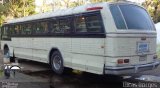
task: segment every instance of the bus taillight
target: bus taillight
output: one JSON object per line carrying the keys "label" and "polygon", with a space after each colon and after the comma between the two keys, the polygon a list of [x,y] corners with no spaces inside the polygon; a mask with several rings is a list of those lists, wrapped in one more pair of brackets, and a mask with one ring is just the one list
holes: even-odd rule
{"label": "bus taillight", "polygon": [[129,63],[129,59],[118,59],[117,62],[119,64],[125,64]]}
{"label": "bus taillight", "polygon": [[119,64],[123,64],[124,62],[124,60],[122,59],[118,59],[117,62]]}
{"label": "bus taillight", "polygon": [[124,63],[129,63],[129,59],[124,59]]}

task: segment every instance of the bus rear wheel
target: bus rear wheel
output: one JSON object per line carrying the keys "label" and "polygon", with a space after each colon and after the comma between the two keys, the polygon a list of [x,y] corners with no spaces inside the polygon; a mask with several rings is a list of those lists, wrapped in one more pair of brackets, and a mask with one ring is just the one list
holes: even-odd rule
{"label": "bus rear wheel", "polygon": [[60,52],[56,51],[52,53],[51,60],[51,66],[53,71],[57,74],[62,74],[64,69],[63,60],[61,55]]}

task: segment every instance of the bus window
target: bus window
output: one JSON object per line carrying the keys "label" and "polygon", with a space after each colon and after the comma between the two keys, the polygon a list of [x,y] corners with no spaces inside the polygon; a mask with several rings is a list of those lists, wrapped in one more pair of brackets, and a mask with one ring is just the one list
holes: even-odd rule
{"label": "bus window", "polygon": [[63,18],[65,19],[60,19],[59,23],[60,22],[59,24],[60,32],[61,33],[70,33],[71,31],[71,20],[68,18]]}
{"label": "bus window", "polygon": [[26,34],[26,30],[24,29],[26,29],[26,25],[24,24],[21,25],[22,30],[21,34],[24,35]]}
{"label": "bus window", "polygon": [[35,34],[36,34],[37,27],[37,23],[35,22],[30,23],[32,24],[32,33]]}
{"label": "bus window", "polygon": [[117,29],[121,29],[136,30],[153,30],[154,28],[153,24],[147,12],[141,7],[134,5],[110,5],[110,10],[112,14],[114,21],[116,25]]}
{"label": "bus window", "polygon": [[100,19],[100,15],[98,14],[87,14],[83,16],[76,16],[75,23],[76,32],[83,33],[89,33],[102,32],[102,20]]}
{"label": "bus window", "polygon": [[2,38],[4,29],[2,25],[1,30],[1,40]]}
{"label": "bus window", "polygon": [[12,25],[10,25],[9,27],[10,33],[10,35],[14,35],[15,34],[14,30],[14,26]]}
{"label": "bus window", "polygon": [[30,24],[26,24],[25,30],[25,34],[30,35],[32,34],[32,25]]}
{"label": "bus window", "polygon": [[111,5],[110,8],[114,21],[116,25],[117,29],[126,29],[126,26],[121,13],[120,12],[120,11],[117,5]]}
{"label": "bus window", "polygon": [[85,17],[83,16],[78,16],[75,21],[76,31],[77,32],[87,32],[86,24],[85,21]]}
{"label": "bus window", "polygon": [[153,24],[147,12],[141,7],[133,5],[119,5],[119,6],[121,10],[125,20],[128,27],[128,29],[145,30],[152,30],[154,29]]}
{"label": "bus window", "polygon": [[8,39],[10,39],[9,30],[9,26],[3,26],[2,29],[2,38],[3,40]]}
{"label": "bus window", "polygon": [[14,31],[15,29],[15,34],[21,34],[21,29],[20,25],[15,25]]}
{"label": "bus window", "polygon": [[1,38],[3,41],[4,31],[4,26],[2,26],[1,29]]}
{"label": "bus window", "polygon": [[93,15],[95,16],[87,16],[86,19],[87,32],[101,32],[101,28],[102,29],[100,17],[97,15]]}
{"label": "bus window", "polygon": [[37,23],[37,28],[35,30],[35,34],[41,34],[48,33],[48,22],[41,22]]}
{"label": "bus window", "polygon": [[42,27],[40,23],[37,23],[37,27],[35,31],[35,34],[41,34],[43,32]]}
{"label": "bus window", "polygon": [[48,33],[49,32],[48,29],[48,22],[41,22],[41,24],[43,28],[44,33]]}
{"label": "bus window", "polygon": [[59,21],[57,20],[52,20],[51,23],[51,33],[59,33],[60,32],[59,27]]}

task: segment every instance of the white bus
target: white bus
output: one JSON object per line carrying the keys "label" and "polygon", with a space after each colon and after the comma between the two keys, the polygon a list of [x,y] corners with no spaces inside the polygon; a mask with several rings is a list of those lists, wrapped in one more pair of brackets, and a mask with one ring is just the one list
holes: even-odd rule
{"label": "white bus", "polygon": [[90,4],[68,9],[51,12],[43,13],[26,17],[11,20],[6,23],[2,26],[2,35],[1,48],[4,52],[4,56],[6,56],[12,59],[15,58],[19,58],[41,62],[50,64],[54,72],[58,74],[62,73],[66,67],[79,70],[93,73],[98,74],[110,74],[119,75],[124,74],[137,73],[143,71],[155,69],[159,64],[156,53],[156,31],[152,21],[146,10],[142,7],[133,3],[127,2],[104,2],[102,3]]}

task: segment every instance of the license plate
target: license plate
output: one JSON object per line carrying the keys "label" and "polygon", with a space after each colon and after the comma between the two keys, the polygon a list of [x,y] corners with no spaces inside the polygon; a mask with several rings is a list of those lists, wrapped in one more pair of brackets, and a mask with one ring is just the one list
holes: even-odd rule
{"label": "license plate", "polygon": [[147,56],[140,56],[139,59],[139,61],[146,61]]}
{"label": "license plate", "polygon": [[147,43],[142,42],[138,43],[138,52],[143,52],[141,53],[145,52],[148,52],[149,50],[149,44]]}

